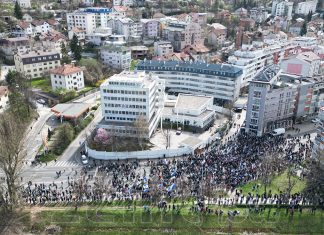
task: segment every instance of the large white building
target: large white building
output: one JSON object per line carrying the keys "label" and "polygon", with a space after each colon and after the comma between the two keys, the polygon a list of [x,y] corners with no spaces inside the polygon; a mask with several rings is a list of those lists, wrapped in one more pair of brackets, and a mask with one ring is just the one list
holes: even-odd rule
{"label": "large white building", "polygon": [[[153,134],[161,120],[164,101],[164,80],[159,79],[158,77],[144,72],[133,72],[125,71],[114,75],[108,79],[100,86],[102,110],[104,121],[99,124],[99,127],[105,128],[110,133],[113,135],[132,136],[138,136],[140,131],[143,138],[149,138]],[[141,125],[137,125],[136,123],[142,123]],[[145,131],[143,129],[145,125]]]}
{"label": "large white building", "polygon": [[154,19],[141,19],[142,29],[142,34],[144,38],[156,38],[160,37],[161,31],[161,24],[158,20]]}
{"label": "large white building", "polygon": [[235,101],[238,98],[241,85],[242,73],[242,69],[232,65],[224,64],[210,64],[198,62],[161,61],[147,60],[143,60],[137,66],[137,70],[140,70],[153,73],[166,81],[166,88],[168,93],[180,93],[211,96],[214,98],[214,104],[223,105],[227,102]]}
{"label": "large white building", "polygon": [[54,90],[58,89],[75,90],[79,90],[83,88],[84,88],[84,81],[83,68],[75,66],[72,64],[68,64],[57,68],[50,71],[51,83],[53,91]]}
{"label": "large white building", "polygon": [[96,27],[108,27],[108,20],[111,18],[112,10],[113,9],[101,7],[87,7],[89,8],[85,8],[84,11],[85,12],[92,15],[93,14],[95,15]]}
{"label": "large white building", "polygon": [[287,1],[289,0],[273,0],[272,5],[272,10],[271,14],[274,16],[286,16],[288,20],[292,19],[293,4],[295,3],[291,2]]}
{"label": "large white building", "polygon": [[109,40],[109,38],[112,34],[112,29],[107,27],[99,27],[101,28],[96,28],[94,33],[87,35],[86,36],[86,41],[90,43],[97,46],[101,46],[104,45],[107,40]]}
{"label": "large white building", "polygon": [[103,63],[108,66],[117,69],[127,69],[130,67],[131,57],[131,49],[127,47],[110,45],[108,45],[100,48],[100,57]]}
{"label": "large white building", "polygon": [[142,34],[142,25],[140,22],[136,22],[133,20],[129,18],[118,18],[114,19],[110,19],[108,22],[108,26],[112,28],[113,32],[113,33],[121,35],[125,35],[124,36],[127,41],[132,40],[138,40],[141,38]]}
{"label": "large white building", "polygon": [[28,77],[33,78],[41,77],[45,75],[52,69],[56,68],[60,66],[60,53],[56,51],[52,50],[54,51],[31,51],[27,53],[19,53],[14,55],[14,59],[16,70],[21,73]]}
{"label": "large white building", "polygon": [[310,12],[315,13],[317,4],[318,2],[318,0],[311,0],[307,1],[298,3],[297,8],[296,6],[295,13],[297,14],[301,14],[306,15]]}
{"label": "large white building", "polygon": [[116,6],[133,6],[134,4],[134,0],[113,0],[113,5]]}
{"label": "large white building", "polygon": [[85,30],[86,34],[90,34],[94,32],[96,27],[96,22],[97,22],[95,13],[90,13],[82,11],[77,11],[69,13],[66,14],[67,20],[67,26],[69,31],[70,31],[75,28],[78,28],[82,30]]}
{"label": "large white building", "polygon": [[178,124],[181,128],[182,126],[191,127],[192,131],[202,132],[208,129],[212,125],[215,118],[215,112],[212,107],[213,107],[213,96],[201,96],[186,94],[179,94],[175,102],[166,101],[164,106],[163,115],[163,120],[166,121]]}

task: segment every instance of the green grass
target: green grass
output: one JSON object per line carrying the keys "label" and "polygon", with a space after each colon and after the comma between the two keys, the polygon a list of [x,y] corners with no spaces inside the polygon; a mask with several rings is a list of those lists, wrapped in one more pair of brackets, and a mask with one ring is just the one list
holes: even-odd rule
{"label": "green grass", "polygon": [[[33,227],[41,230],[50,224],[54,224],[62,227],[62,234],[159,234],[163,233],[182,234],[204,234],[209,233],[213,234],[220,232],[234,234],[246,232],[261,233],[296,234],[324,234],[323,218],[322,211],[317,210],[315,215],[304,209],[303,213],[295,212],[293,216],[286,214],[286,209],[266,208],[264,212],[258,213],[253,209],[245,208],[222,208],[224,214],[220,216],[196,213],[189,212],[188,208],[182,209],[179,213],[175,211],[163,212],[153,209],[151,213],[144,212],[143,209],[138,207],[135,211],[131,209],[125,209],[110,207],[98,207],[80,208],[76,211],[72,208],[68,208],[61,210],[43,211],[38,213],[33,222]],[[240,215],[230,218],[227,215],[227,210],[240,210]]]}
{"label": "green grass", "polygon": [[51,92],[52,90],[51,83],[49,79],[43,78],[37,78],[39,79],[35,79],[31,80],[31,86],[34,88],[40,89],[45,92]]}
{"label": "green grass", "polygon": [[44,154],[46,155],[42,154],[41,158],[40,156],[40,161],[44,163],[52,161],[56,159],[57,157],[56,155],[52,153],[47,153],[49,154]]}
{"label": "green grass", "polygon": [[[273,194],[279,194],[281,190],[283,192],[287,189],[288,183],[287,170],[282,173],[274,177],[270,184],[270,185],[267,186],[267,191],[268,193],[270,189],[272,193]],[[260,180],[256,180],[258,181],[252,181],[239,188],[239,189],[243,189],[242,190],[245,195],[250,192],[253,194],[257,193],[261,194],[264,193],[264,186]],[[297,182],[296,183],[292,189],[292,193],[296,193],[301,192],[305,188],[306,184],[305,180],[302,180],[295,176],[291,177],[293,181]],[[253,185],[258,185],[258,189],[257,190],[253,190]]]}

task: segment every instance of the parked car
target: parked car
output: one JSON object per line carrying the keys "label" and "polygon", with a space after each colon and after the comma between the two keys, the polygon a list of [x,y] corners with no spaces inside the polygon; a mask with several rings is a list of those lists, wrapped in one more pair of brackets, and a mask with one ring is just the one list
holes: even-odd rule
{"label": "parked car", "polygon": [[272,137],[273,136],[284,135],[285,133],[285,128],[279,128],[274,130],[271,132]]}
{"label": "parked car", "polygon": [[88,160],[86,155],[82,155],[81,158],[82,163],[85,165],[89,164],[88,163]]}
{"label": "parked car", "polygon": [[45,104],[46,103],[44,99],[39,99],[38,98],[37,103],[41,104]]}
{"label": "parked car", "polygon": [[318,118],[313,119],[311,121],[312,123],[316,123],[320,122],[320,119]]}
{"label": "parked car", "polygon": [[182,131],[180,126],[176,132],[176,135],[180,135],[182,132]]}

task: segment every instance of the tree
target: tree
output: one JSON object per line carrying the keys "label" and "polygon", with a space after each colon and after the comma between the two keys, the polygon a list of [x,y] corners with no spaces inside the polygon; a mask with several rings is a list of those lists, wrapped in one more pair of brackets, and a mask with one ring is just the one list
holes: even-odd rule
{"label": "tree", "polygon": [[306,177],[306,186],[304,190],[305,195],[316,205],[320,203],[321,199],[323,204],[324,192],[324,170],[320,166],[318,163],[311,163],[311,165],[309,168],[309,172],[307,176]]}
{"label": "tree", "polygon": [[134,128],[136,129],[136,133],[139,145],[140,145],[142,149],[143,151],[143,139],[146,139],[148,135],[148,124],[145,116],[141,115],[136,119],[136,121],[134,123]]}
{"label": "tree", "polygon": [[6,113],[1,114],[0,121],[0,169],[4,172],[5,176],[5,184],[4,188],[5,194],[5,201],[1,205],[5,211],[13,212],[13,210],[18,204],[19,175],[20,175],[24,157],[25,157],[25,152],[23,148],[22,142],[26,126],[24,122],[15,115],[9,112],[4,112]]}
{"label": "tree", "polygon": [[71,60],[68,54],[68,52],[64,42],[61,42],[61,52],[62,56],[61,60],[61,64],[67,64],[71,63]]}
{"label": "tree", "polygon": [[63,123],[63,124],[56,128],[54,136],[52,136],[53,141],[53,145],[51,146],[54,151],[55,154],[59,155],[63,153],[63,152],[68,146],[72,141],[74,138],[75,132],[74,134],[74,129],[70,123]]}
{"label": "tree", "polygon": [[307,22],[310,22],[312,19],[313,12],[311,11],[310,10],[307,16]]}
{"label": "tree", "polygon": [[79,42],[76,34],[74,34],[72,39],[70,43],[70,48],[73,53],[75,53],[75,51],[76,51],[79,44]]}
{"label": "tree", "polygon": [[81,45],[78,45],[75,50],[74,53],[74,58],[78,61],[80,61],[82,58],[81,52],[82,54],[82,49]]}
{"label": "tree", "polygon": [[300,34],[302,36],[306,35],[307,31],[307,24],[305,20],[304,22],[301,29]]}
{"label": "tree", "polygon": [[9,87],[13,87],[16,86],[16,72],[12,70],[9,70],[9,71],[5,77],[5,81],[6,81]]}
{"label": "tree", "polygon": [[106,130],[102,128],[99,128],[97,131],[96,135],[94,139],[94,141],[98,143],[99,144],[107,145],[110,142],[111,138]]}
{"label": "tree", "polygon": [[14,9],[14,14],[17,19],[21,20],[23,16],[23,14],[20,6],[18,2],[19,1],[16,1]]}
{"label": "tree", "polygon": [[82,58],[78,63],[79,66],[83,66],[86,67],[85,76],[85,82],[89,84],[87,85],[95,85],[95,83],[99,80],[103,78],[103,69],[102,65],[99,61],[92,58]]}

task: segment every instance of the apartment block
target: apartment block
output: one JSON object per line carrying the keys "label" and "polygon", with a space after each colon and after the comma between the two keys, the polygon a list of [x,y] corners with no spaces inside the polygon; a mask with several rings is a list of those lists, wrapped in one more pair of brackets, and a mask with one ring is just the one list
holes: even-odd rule
{"label": "apartment block", "polygon": [[120,69],[122,70],[127,69],[130,67],[131,57],[131,52],[130,48],[121,46],[108,45],[100,48],[100,57],[103,63],[108,66],[116,69]]}
{"label": "apartment block", "polygon": [[76,65],[71,64],[67,64],[56,68],[56,69],[51,70],[50,73],[52,88],[53,90],[60,89],[72,90],[76,90],[76,91],[81,89],[84,88],[84,79],[83,68],[75,66]]}

